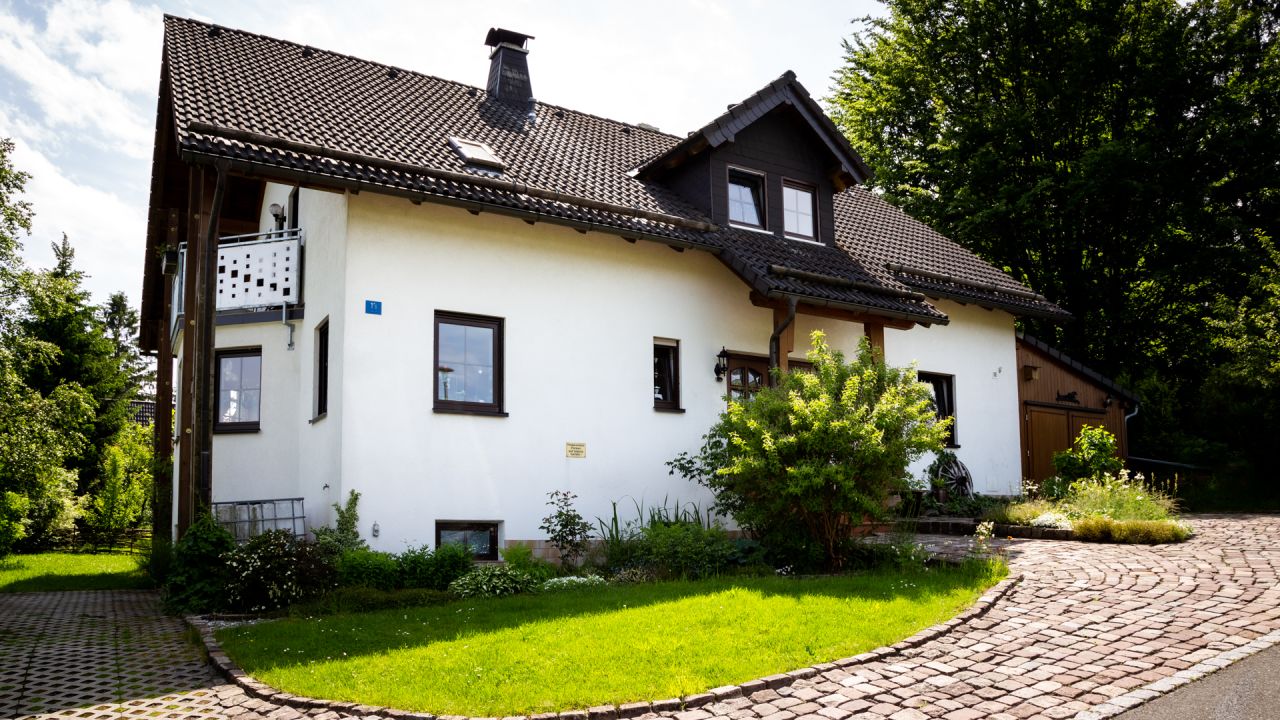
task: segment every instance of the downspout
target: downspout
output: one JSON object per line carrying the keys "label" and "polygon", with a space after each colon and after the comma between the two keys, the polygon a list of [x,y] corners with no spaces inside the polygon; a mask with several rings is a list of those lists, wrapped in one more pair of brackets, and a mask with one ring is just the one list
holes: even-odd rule
{"label": "downspout", "polygon": [[780,342],[781,336],[791,324],[796,316],[798,300],[795,296],[789,296],[787,303],[787,316],[775,328],[770,337],[769,346],[769,368],[770,372],[769,385],[774,385],[773,371],[780,367]]}
{"label": "downspout", "polygon": [[1125,432],[1126,446],[1127,447],[1129,432],[1128,426],[1130,419],[1138,415],[1140,408],[1140,403],[1135,401],[1132,412],[1128,413],[1123,416],[1123,424]]}

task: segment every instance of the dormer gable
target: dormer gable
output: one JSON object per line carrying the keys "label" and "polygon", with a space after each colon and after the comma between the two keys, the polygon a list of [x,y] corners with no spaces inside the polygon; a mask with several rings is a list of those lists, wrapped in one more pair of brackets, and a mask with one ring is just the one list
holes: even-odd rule
{"label": "dormer gable", "polygon": [[657,181],[671,187],[713,219],[714,223],[760,231],[794,240],[834,244],[833,195],[868,179],[870,172],[866,165],[790,71],[641,167],[637,174],[640,179]]}

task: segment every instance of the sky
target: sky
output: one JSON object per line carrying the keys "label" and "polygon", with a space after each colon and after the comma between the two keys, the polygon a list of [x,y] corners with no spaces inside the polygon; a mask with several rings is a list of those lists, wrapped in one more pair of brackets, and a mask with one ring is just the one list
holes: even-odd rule
{"label": "sky", "polygon": [[68,234],[96,303],[122,289],[136,308],[140,294],[147,200],[162,43],[162,14],[170,13],[273,36],[478,86],[485,85],[489,63],[483,40],[490,26],[531,34],[529,64],[534,94],[539,100],[627,122],[646,122],[680,136],[702,125],[790,69],[816,99],[827,96],[847,38],[857,29],[855,19],[884,13],[876,0],[570,0],[489,0],[470,2],[351,0],[175,2],[146,3],[127,0],[0,0],[0,136],[15,140],[14,166],[33,175],[25,191],[36,212],[32,235],[25,239],[24,258],[34,268],[52,265],[51,243]]}

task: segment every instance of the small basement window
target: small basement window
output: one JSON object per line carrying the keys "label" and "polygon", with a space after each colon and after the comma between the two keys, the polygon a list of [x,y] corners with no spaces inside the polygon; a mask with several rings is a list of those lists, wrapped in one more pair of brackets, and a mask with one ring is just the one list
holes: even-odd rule
{"label": "small basement window", "polygon": [[436,549],[446,544],[458,544],[469,548],[474,560],[495,561],[499,560],[498,541],[498,522],[478,522],[436,521]]}
{"label": "small basement window", "polygon": [[763,176],[731,168],[728,172],[728,202],[729,220],[734,223],[762,228],[764,224],[764,216]]}
{"label": "small basement window", "polygon": [[506,163],[486,144],[476,141],[454,137],[450,137],[449,142],[451,146],[466,163],[502,170],[506,169]]}
{"label": "small basement window", "polygon": [[957,431],[955,419],[955,393],[954,376],[942,374],[925,372],[918,372],[918,381],[930,386],[934,400],[935,410],[939,419],[952,418],[952,423],[945,442],[946,446],[952,448],[958,447],[957,440]]}

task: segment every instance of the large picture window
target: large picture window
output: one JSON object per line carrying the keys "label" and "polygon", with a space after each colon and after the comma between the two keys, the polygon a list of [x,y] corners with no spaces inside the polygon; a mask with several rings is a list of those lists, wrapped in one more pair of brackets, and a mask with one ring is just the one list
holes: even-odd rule
{"label": "large picture window", "polygon": [[261,348],[220,351],[216,352],[217,369],[217,414],[214,425],[215,432],[257,432],[260,428],[261,392]]}
{"label": "large picture window", "polygon": [[939,419],[952,418],[952,422],[946,442],[947,447],[958,447],[957,438],[957,430],[955,418],[955,391],[954,376],[936,373],[918,372],[918,378],[920,382],[930,386],[934,399],[935,410]]}
{"label": "large picture window", "polygon": [[442,312],[435,314],[435,381],[434,410],[446,412],[466,412],[486,414],[502,414],[502,320],[497,318]]}
{"label": "large picture window", "polygon": [[755,227],[763,228],[765,223],[763,181],[763,176],[731,168],[728,172],[728,200],[729,220],[734,223]]}

